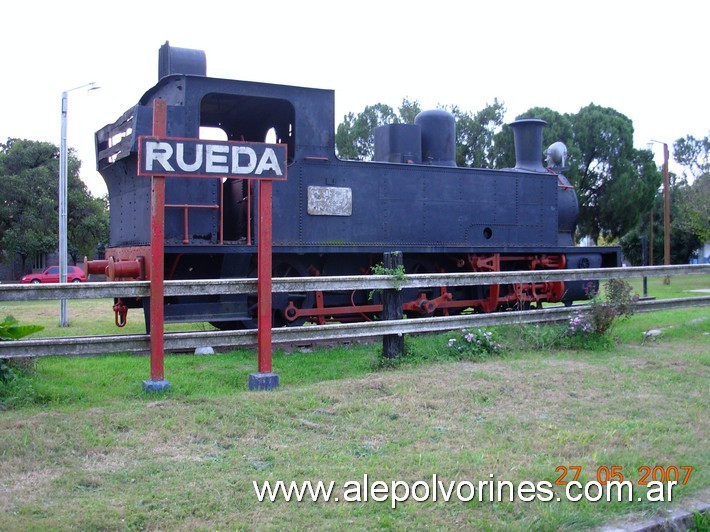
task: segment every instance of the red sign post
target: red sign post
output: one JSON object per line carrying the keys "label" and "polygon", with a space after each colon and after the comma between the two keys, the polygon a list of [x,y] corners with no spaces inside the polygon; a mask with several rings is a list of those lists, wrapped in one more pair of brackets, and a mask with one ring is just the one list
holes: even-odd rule
{"label": "red sign post", "polygon": [[258,373],[249,374],[248,385],[250,390],[267,390],[276,388],[280,382],[278,376],[272,372],[272,234],[272,180],[261,180],[259,184],[258,245],[258,279],[257,294],[258,316],[258,335],[257,339],[258,351]]}
{"label": "red sign post", "polygon": [[[161,175],[151,175],[151,254],[149,263],[150,277],[150,380],[143,381],[143,387],[146,392],[158,392],[167,390],[170,386],[168,381],[164,379],[164,235],[165,187],[165,177]],[[166,136],[167,126],[167,106],[165,100],[159,99],[154,101],[153,112],[153,135]]]}
{"label": "red sign post", "polygon": [[164,243],[165,177],[226,178],[255,179],[259,181],[258,218],[258,283],[257,287],[258,323],[258,372],[250,374],[248,382],[249,390],[266,390],[276,388],[280,382],[278,376],[272,372],[272,278],[272,181],[287,179],[287,146],[280,144],[241,142],[207,141],[167,137],[167,106],[165,100],[156,99],[153,108],[153,136],[139,136],[138,175],[152,177],[151,196],[150,326],[151,379],[142,383],[146,391],[162,391],[170,387],[164,376]]}

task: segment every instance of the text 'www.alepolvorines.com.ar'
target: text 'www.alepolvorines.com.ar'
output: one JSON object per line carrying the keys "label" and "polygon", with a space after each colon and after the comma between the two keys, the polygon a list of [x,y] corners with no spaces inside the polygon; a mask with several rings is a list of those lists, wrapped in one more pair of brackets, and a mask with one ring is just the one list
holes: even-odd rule
{"label": "text 'www.alepolvorines.com.ar'", "polygon": [[672,500],[672,489],[678,483],[674,481],[663,482],[653,480],[647,484],[642,495],[634,494],[634,484],[629,481],[612,481],[604,483],[593,481],[583,483],[575,481],[568,482],[563,486],[557,486],[559,493],[555,491],[555,484],[548,481],[527,481],[515,482],[495,479],[476,481],[442,481],[435,473],[431,479],[409,482],[398,480],[389,481],[371,480],[366,473],[361,480],[352,480],[344,482],[337,491],[338,483],[334,481],[274,481],[252,482],[258,502],[275,502],[281,500],[287,502],[389,502],[392,508],[405,501],[426,502],[472,501],[485,502],[512,502],[516,500],[527,502],[535,501],[548,502],[565,500],[575,502],[583,500],[591,502],[664,502]]}

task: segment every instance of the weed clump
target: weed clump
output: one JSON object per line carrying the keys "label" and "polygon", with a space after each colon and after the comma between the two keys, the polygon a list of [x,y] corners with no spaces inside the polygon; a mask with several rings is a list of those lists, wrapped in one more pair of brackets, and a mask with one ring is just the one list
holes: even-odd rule
{"label": "weed clump", "polygon": [[635,312],[639,297],[638,294],[632,293],[632,287],[628,282],[622,279],[610,279],[605,282],[605,297],[599,297],[598,293],[591,293],[590,296],[592,297],[588,314],[590,322],[596,334],[603,335],[611,331],[614,325],[617,320],[625,320],[632,316]]}
{"label": "weed clump", "polygon": [[631,285],[623,279],[610,279],[605,282],[603,298],[597,291],[588,293],[591,299],[588,309],[577,311],[570,319],[563,334],[570,347],[579,347],[589,349],[595,349],[610,342],[610,334],[615,324],[632,316],[635,312],[638,299],[638,295],[633,293]]}
{"label": "weed clump", "polygon": [[462,359],[477,360],[485,359],[497,354],[501,351],[501,346],[494,337],[493,332],[480,329],[472,330],[463,330],[458,338],[448,338],[448,347]]}

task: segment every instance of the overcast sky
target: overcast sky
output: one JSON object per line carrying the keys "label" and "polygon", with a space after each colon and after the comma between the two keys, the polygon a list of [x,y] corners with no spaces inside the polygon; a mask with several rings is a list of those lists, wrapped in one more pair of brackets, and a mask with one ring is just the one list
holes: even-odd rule
{"label": "overcast sky", "polygon": [[[67,0],[63,1],[6,2],[1,9],[3,22],[0,43],[3,53],[0,92],[0,140],[22,138],[60,143],[61,92],[94,81],[102,87],[96,91],[75,90],[69,93],[68,145],[77,150],[83,166],[81,176],[95,195],[106,193],[103,181],[95,169],[94,132],[117,118],[157,82],[158,49],[166,41],[177,47],[205,50],[208,76],[334,89],[336,126],[347,112],[360,113],[366,105],[382,102],[397,108],[404,97],[419,101],[424,109],[447,103],[475,113],[497,97],[507,108],[506,121],[536,105],[571,114],[591,103],[616,109],[634,121],[636,148],[645,148],[651,138],[669,143],[688,134],[703,138],[710,130],[710,112],[706,80],[710,3],[704,0],[586,1],[463,0],[429,2],[390,0],[348,2],[304,0],[161,2]],[[662,146],[654,147],[657,163],[662,163]]]}

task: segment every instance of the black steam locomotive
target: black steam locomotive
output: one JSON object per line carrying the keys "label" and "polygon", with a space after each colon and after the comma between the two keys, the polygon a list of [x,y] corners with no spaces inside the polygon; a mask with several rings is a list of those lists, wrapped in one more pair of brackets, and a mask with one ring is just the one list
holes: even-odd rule
{"label": "black steam locomotive", "polygon": [[[339,160],[334,153],[334,91],[207,77],[204,52],[165,45],[160,48],[159,82],[117,121],[96,132],[97,165],[108,187],[110,206],[110,241],[105,260],[87,263],[88,273],[106,273],[109,280],[150,278],[146,266],[150,250],[150,179],[137,175],[138,137],[152,134],[152,104],[155,99],[167,100],[167,137],[196,138],[207,128],[222,130],[225,140],[278,143],[287,145],[288,179],[273,185],[273,276],[367,275],[386,251],[401,251],[407,273],[474,272],[607,267],[620,266],[620,250],[607,247],[575,247],[573,239],[578,213],[577,194],[560,172],[563,164],[560,150],[551,150],[547,169],[542,163],[542,120],[530,119],[514,121],[516,167],[504,170],[460,168],[455,165],[455,117],[441,109],[421,112],[413,124],[391,124],[376,129],[374,161]],[[174,177],[166,179],[165,247],[164,266],[166,279],[244,278],[256,275],[257,189],[247,179],[193,179]],[[489,286],[447,287],[405,291],[404,310],[409,316],[459,313],[467,309],[484,312],[586,298],[584,282],[548,282]],[[273,294],[274,326],[369,319],[381,309],[377,296],[364,291]],[[247,295],[166,298],[165,321],[208,321],[222,328],[255,327],[256,321],[255,297]],[[115,306],[120,313],[127,307],[148,307],[146,301],[125,298]]]}

